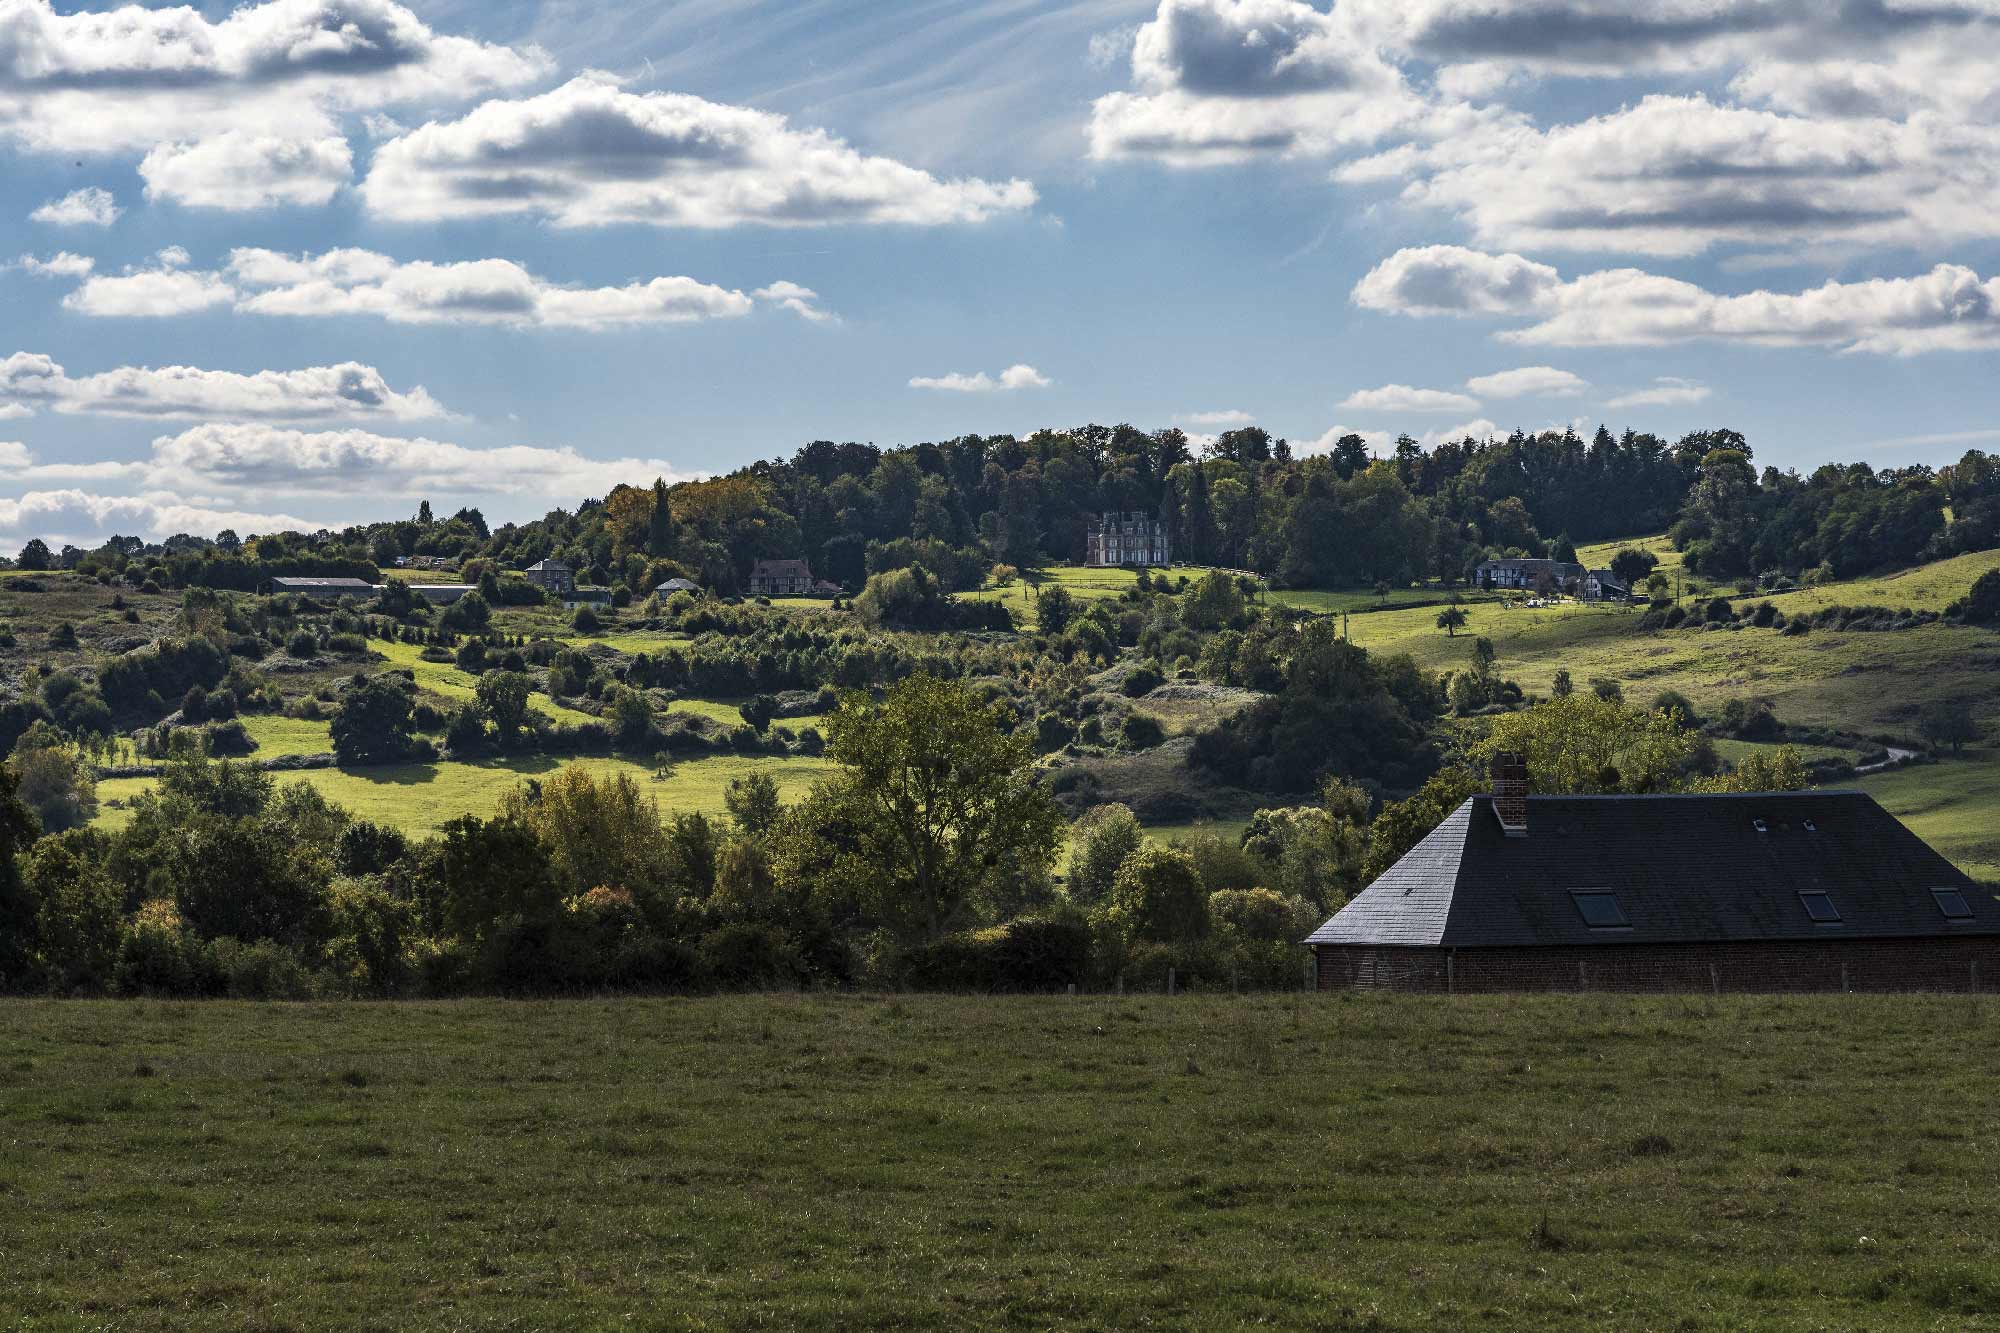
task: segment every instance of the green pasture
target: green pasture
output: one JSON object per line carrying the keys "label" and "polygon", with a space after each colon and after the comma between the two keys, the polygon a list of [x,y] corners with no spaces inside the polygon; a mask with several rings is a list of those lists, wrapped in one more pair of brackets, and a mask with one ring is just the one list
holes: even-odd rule
{"label": "green pasture", "polygon": [[[531,779],[544,778],[573,763],[600,778],[625,773],[658,802],[663,814],[694,813],[724,815],[723,793],[731,780],[759,771],[773,777],[785,802],[798,799],[830,766],[821,758],[723,755],[674,762],[660,780],[651,764],[615,757],[510,757],[476,761],[318,769],[274,774],[279,783],[305,782],[358,817],[422,836],[461,814],[491,815],[505,794]],[[130,801],[157,784],[153,778],[120,778],[99,781],[100,826],[117,828],[130,818]]]}
{"label": "green pasture", "polygon": [[[478,678],[449,663],[436,663],[425,660],[419,645],[371,640],[368,646],[392,666],[412,671],[417,685],[424,691],[458,703],[469,702],[476,698]],[[529,696],[530,707],[556,721],[577,725],[598,721],[593,715],[557,703],[544,694],[537,692]]]}
{"label": "green pasture", "polygon": [[775,994],[726,998],[325,1004],[15,1001],[0,1005],[0,1326],[49,1329],[962,1328],[1449,1330],[1961,1330],[2000,1324],[2000,1111],[1989,1093],[2000,1073],[1993,997],[1334,996],[1293,995],[988,997]]}
{"label": "green pasture", "polygon": [[1971,875],[2000,883],[2000,751],[1985,750],[1933,763],[1911,765],[1858,778],[1853,785],[1867,791],[1921,837]]}

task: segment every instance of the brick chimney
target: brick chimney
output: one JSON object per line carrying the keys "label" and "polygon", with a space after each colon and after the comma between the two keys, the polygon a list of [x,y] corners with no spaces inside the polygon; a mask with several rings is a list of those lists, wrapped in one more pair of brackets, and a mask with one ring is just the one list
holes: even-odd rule
{"label": "brick chimney", "polygon": [[1499,752],[1493,757],[1491,771],[1491,798],[1495,814],[1507,837],[1526,837],[1528,833],[1528,774],[1524,756],[1518,752]]}

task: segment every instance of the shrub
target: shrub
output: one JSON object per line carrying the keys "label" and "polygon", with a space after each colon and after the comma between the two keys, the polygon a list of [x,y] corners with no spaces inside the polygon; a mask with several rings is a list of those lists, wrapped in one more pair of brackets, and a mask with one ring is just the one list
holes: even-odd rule
{"label": "shrub", "polygon": [[310,659],[318,654],[318,640],[310,631],[300,630],[293,633],[286,641],[286,651],[289,656],[301,659]]}
{"label": "shrub", "polygon": [[988,929],[958,933],[908,951],[899,958],[897,969],[906,983],[922,989],[985,992],[1047,992],[1083,982],[1090,971],[1092,951],[1091,931],[1081,919],[1073,917],[1026,918]]}
{"label": "shrub", "polygon": [[583,634],[594,634],[601,628],[601,620],[591,606],[583,605],[577,608],[572,618],[572,628],[577,632]]}
{"label": "shrub", "polygon": [[1143,697],[1163,683],[1164,677],[1157,667],[1149,663],[1141,663],[1130,670],[1126,675],[1121,687],[1123,693],[1129,697]]}
{"label": "shrub", "polygon": [[2000,623],[2000,569],[1986,571],[1973,584],[1963,604],[1963,612],[1966,619],[1979,623]]}
{"label": "shrub", "polygon": [[1126,717],[1122,730],[1124,745],[1135,750],[1144,750],[1159,745],[1165,738],[1164,728],[1158,719],[1148,714],[1134,713]]}
{"label": "shrub", "polygon": [[806,978],[806,967],[795,946],[781,930],[769,925],[745,922],[725,925],[701,937],[699,955],[704,970],[715,984],[729,990],[795,985]]}
{"label": "shrub", "polygon": [[1209,895],[1209,912],[1213,922],[1231,927],[1250,939],[1265,941],[1295,941],[1312,928],[1312,909],[1304,900],[1285,896],[1264,888],[1221,890]]}

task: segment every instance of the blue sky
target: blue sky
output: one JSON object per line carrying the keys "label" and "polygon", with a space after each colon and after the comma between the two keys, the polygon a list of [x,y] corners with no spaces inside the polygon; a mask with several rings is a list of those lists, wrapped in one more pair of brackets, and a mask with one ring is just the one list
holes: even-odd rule
{"label": "blue sky", "polygon": [[0,551],[25,541],[337,523],[475,503],[496,519],[529,517],[627,481],[719,471],[823,437],[893,443],[1096,420],[1212,432],[1252,420],[1308,449],[1345,430],[1431,439],[1557,425],[1743,429],[1762,461],[1805,468],[1829,459],[1936,464],[2000,439],[1993,385],[2000,321],[2000,104],[1987,76],[2000,52],[2000,7],[1991,0],[1667,0],[1642,8],[1604,0],[1153,0],[1146,3],[413,3],[307,0],[173,10],[0,1]]}

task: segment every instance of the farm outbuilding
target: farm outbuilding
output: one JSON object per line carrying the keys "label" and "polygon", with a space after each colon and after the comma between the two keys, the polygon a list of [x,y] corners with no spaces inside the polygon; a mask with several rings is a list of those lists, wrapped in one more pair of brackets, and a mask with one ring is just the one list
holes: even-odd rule
{"label": "farm outbuilding", "polygon": [[2000,903],[1861,791],[1686,795],[1528,796],[1525,766],[1505,755],[1495,767],[1494,792],[1469,798],[1422,841],[1305,940],[1315,954],[1319,988],[1421,991],[1871,991],[2000,989]]}

